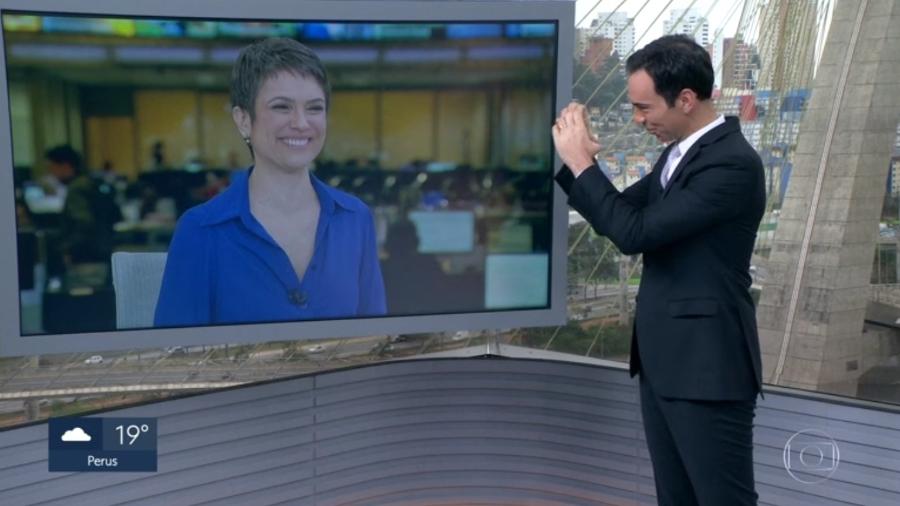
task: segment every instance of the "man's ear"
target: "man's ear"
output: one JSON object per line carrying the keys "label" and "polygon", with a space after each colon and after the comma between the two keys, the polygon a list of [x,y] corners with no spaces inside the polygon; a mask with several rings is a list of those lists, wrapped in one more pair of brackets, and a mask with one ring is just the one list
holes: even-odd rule
{"label": "man's ear", "polygon": [[690,114],[696,107],[699,100],[695,91],[685,87],[679,94],[677,99],[678,105],[683,113]]}

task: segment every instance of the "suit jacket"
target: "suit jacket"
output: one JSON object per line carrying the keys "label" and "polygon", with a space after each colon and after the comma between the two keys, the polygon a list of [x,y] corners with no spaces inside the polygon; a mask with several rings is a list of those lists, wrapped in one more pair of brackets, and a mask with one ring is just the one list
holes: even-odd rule
{"label": "suit jacket", "polygon": [[650,174],[620,193],[595,165],[576,178],[566,166],[555,177],[569,197],[568,204],[584,216],[596,232],[609,238],[624,254],[643,254],[643,271],[638,294],[631,350],[630,375],[639,373],[663,397],[705,400],[744,400],[754,398],[761,390],[761,363],[754,305],[750,295],[749,264],[765,204],[764,172],[758,155],[742,135],[737,117],[727,117],[725,123],[704,134],[683,156],[664,190],[658,179],[672,145],[663,152]]}

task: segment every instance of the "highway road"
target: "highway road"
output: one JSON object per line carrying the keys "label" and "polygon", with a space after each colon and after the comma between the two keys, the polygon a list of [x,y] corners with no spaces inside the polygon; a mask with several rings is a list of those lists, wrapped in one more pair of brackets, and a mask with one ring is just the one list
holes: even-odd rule
{"label": "highway road", "polygon": [[[56,356],[39,365],[34,358],[6,359],[0,364],[0,402],[4,394],[14,394],[19,397],[30,392],[43,392],[53,390],[120,386],[124,389],[135,385],[220,384],[228,386],[238,383],[255,382],[368,363],[372,361],[419,353],[430,345],[430,340],[424,336],[416,338],[405,336],[402,340],[394,342],[388,335],[338,340],[319,340],[300,343],[286,343],[282,348],[267,344],[255,346],[235,356],[235,347],[229,347],[230,359],[224,356],[225,346],[178,348],[175,353],[159,350],[134,351],[103,354],[103,363],[86,363],[91,354],[78,354],[66,356],[64,361]],[[465,346],[468,340],[448,338],[440,349]]]}

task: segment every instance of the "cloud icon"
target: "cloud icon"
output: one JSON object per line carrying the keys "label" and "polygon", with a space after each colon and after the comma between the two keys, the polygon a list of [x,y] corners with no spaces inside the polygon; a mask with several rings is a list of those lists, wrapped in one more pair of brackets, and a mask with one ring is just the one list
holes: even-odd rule
{"label": "cloud icon", "polygon": [[88,442],[92,440],[91,436],[87,433],[80,427],[75,427],[74,429],[68,430],[62,435],[61,440],[64,442]]}

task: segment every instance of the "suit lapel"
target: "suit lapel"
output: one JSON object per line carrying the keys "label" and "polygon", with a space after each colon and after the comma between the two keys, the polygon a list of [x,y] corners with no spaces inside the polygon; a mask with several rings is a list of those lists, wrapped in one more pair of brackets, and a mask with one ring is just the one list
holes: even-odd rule
{"label": "suit lapel", "polygon": [[687,170],[686,166],[693,160],[706,145],[712,144],[729,134],[736,131],[740,132],[740,127],[738,118],[731,116],[725,117],[725,123],[714,128],[699,138],[684,155],[670,177],[666,186],[663,190],[663,198],[667,195],[683,171]]}
{"label": "suit lapel", "polygon": [[701,146],[701,142],[695,142],[690,148],[682,157],[672,174],[663,190],[663,198],[667,195],[686,165],[699,153]]}

